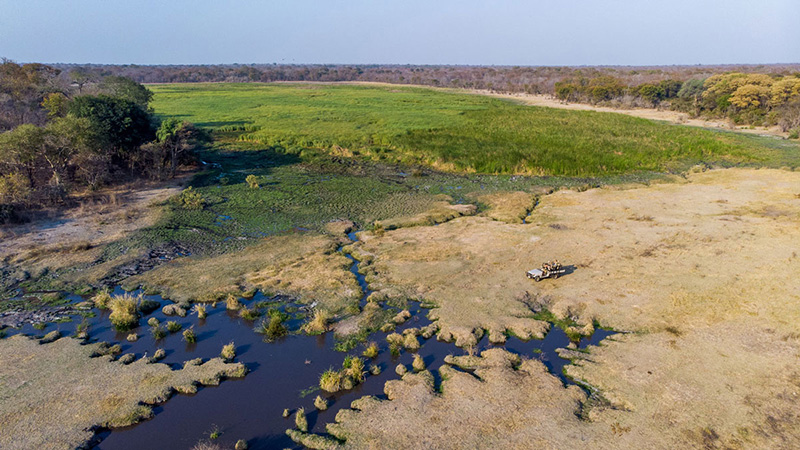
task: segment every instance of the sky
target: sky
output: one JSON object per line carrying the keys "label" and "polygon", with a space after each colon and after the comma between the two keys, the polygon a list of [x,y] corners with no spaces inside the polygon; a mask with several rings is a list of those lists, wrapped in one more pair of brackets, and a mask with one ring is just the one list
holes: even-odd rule
{"label": "sky", "polygon": [[800,0],[482,0],[286,0],[282,1],[208,0],[0,0],[0,56],[19,62],[138,64],[304,63],[383,64],[550,65],[645,65],[759,63],[800,63]]}

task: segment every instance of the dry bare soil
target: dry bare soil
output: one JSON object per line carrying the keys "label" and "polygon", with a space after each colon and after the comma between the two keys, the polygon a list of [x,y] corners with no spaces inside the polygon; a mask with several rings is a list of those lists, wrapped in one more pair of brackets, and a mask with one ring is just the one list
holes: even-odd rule
{"label": "dry bare soil", "polygon": [[[421,375],[408,375],[386,386],[390,401],[363,400],[353,405],[358,411],[341,412],[331,430],[354,448],[519,448],[562,448],[588,445],[601,448],[795,448],[800,446],[800,333],[800,172],[732,169],[690,174],[685,181],[634,188],[602,188],[584,192],[562,191],[543,197],[525,224],[512,224],[481,216],[463,217],[432,227],[403,228],[379,234],[363,233],[354,250],[368,268],[371,287],[389,296],[408,296],[438,304],[431,313],[441,325],[440,338],[455,339],[458,345],[470,346],[486,329],[496,336],[506,331],[535,334],[543,328],[532,317],[532,310],[544,306],[559,316],[577,319],[579,331],[590,332],[594,321],[628,333],[615,336],[587,353],[571,352],[576,362],[567,373],[598,392],[590,401],[576,388],[565,389],[534,360],[515,365],[493,352],[473,362],[476,376],[446,367],[440,394]],[[524,278],[525,271],[555,257],[571,268],[567,277],[535,283]]]}

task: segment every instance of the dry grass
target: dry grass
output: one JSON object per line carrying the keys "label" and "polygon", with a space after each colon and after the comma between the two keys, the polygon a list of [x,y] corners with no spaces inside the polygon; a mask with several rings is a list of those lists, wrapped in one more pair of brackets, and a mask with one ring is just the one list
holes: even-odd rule
{"label": "dry grass", "polygon": [[[603,448],[794,448],[800,446],[800,371],[796,368],[800,346],[800,298],[795,275],[800,272],[800,200],[795,198],[800,172],[732,169],[690,174],[686,183],[661,184],[635,189],[591,189],[584,192],[562,191],[542,198],[528,225],[513,225],[477,217],[460,218],[438,226],[388,231],[382,236],[365,233],[354,248],[366,257],[373,288],[389,296],[436,300],[438,307],[430,312],[440,327],[439,337],[468,347],[484,333],[525,330],[534,335],[546,326],[530,319],[533,309],[545,306],[559,318],[575,318],[581,328],[591,329],[593,321],[638,333],[616,338],[567,371],[599,390],[601,397],[589,399],[581,409],[576,402],[585,400],[577,390],[564,390],[553,376],[532,370],[533,362],[525,361],[516,375],[505,374],[492,382],[492,369],[475,369],[481,381],[461,372],[447,373],[440,396],[413,374],[386,386],[392,405],[366,400],[341,416],[335,432],[355,448],[376,444],[379,435],[393,447],[573,447],[578,443]],[[523,276],[526,270],[554,257],[571,267],[566,277],[534,283]],[[431,417],[448,426],[432,427],[417,421]],[[591,422],[580,421],[576,414],[589,418]]]}
{"label": "dry grass", "polygon": [[224,298],[230,294],[238,296],[245,292],[256,289],[298,297],[300,301],[307,303],[318,302],[329,311],[339,313],[360,297],[361,291],[355,278],[349,271],[350,260],[336,251],[337,242],[331,237],[309,233],[300,233],[288,235],[268,237],[257,244],[240,251],[211,257],[191,257],[179,259],[138,276],[130,278],[126,283],[135,285],[140,283],[159,289],[172,300],[215,301]]}
{"label": "dry grass", "polygon": [[138,306],[141,300],[142,296],[135,296],[125,293],[125,294],[113,297],[110,301],[108,305],[111,311],[109,318],[114,328],[120,331],[126,331],[138,326],[139,316]]}
{"label": "dry grass", "polygon": [[489,206],[489,210],[485,214],[492,219],[508,223],[521,224],[527,215],[533,210],[537,200],[536,196],[530,193],[518,191],[516,192],[502,192],[491,194],[476,196],[476,200]]}
{"label": "dry grass", "polygon": [[437,200],[429,210],[413,216],[407,216],[378,221],[375,224],[376,229],[383,230],[390,230],[398,228],[432,225],[443,223],[458,217],[475,214],[476,210],[475,205],[452,204],[452,197],[445,195],[440,195],[441,198]]}
{"label": "dry grass", "polygon": [[75,448],[81,446],[92,437],[94,427],[118,427],[128,425],[153,415],[149,404],[165,401],[174,391],[196,392],[196,384],[216,385],[223,377],[243,376],[244,366],[240,364],[225,364],[219,359],[213,359],[201,365],[187,367],[182,370],[173,370],[162,364],[153,364],[141,359],[126,365],[113,362],[109,356],[90,358],[91,353],[101,350],[98,344],[82,345],[76,340],[63,338],[49,344],[41,345],[37,341],[21,336],[13,336],[0,342],[0,418],[0,448]]}

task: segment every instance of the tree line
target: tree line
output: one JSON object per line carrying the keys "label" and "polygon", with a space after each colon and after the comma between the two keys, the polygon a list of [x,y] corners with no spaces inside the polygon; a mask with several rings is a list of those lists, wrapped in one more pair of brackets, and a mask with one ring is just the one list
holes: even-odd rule
{"label": "tree line", "polygon": [[179,165],[192,162],[194,148],[208,137],[193,125],[176,119],[159,120],[148,106],[153,94],[144,86],[128,77],[113,75],[85,78],[79,74],[40,64],[20,64],[4,59],[0,65],[0,223],[12,220],[20,209],[62,204],[75,189],[96,189],[115,180],[142,177],[161,179],[174,176]]}
{"label": "tree line", "polygon": [[582,102],[617,107],[641,107],[674,109],[695,117],[728,118],[737,124],[778,125],[785,131],[797,132],[800,127],[800,106],[796,89],[800,78],[800,64],[688,66],[626,67],[511,67],[380,65],[321,65],[236,64],[232,65],[178,65],[156,66],[124,65],[57,65],[76,79],[91,80],[111,75],[128,77],[142,83],[203,82],[256,82],[301,81],[321,82],[350,81],[382,82],[484,90],[506,93],[549,94],[563,101]]}

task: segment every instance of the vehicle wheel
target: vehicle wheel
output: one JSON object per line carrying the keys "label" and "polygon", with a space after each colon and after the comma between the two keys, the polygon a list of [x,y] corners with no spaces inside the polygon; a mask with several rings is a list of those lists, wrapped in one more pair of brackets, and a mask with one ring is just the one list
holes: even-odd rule
{"label": "vehicle wheel", "polygon": [[560,275],[557,274],[553,276],[555,277],[553,278],[558,279]]}
{"label": "vehicle wheel", "polygon": [[536,276],[535,278],[534,276],[534,280],[537,282],[541,281],[540,280],[540,277]]}

